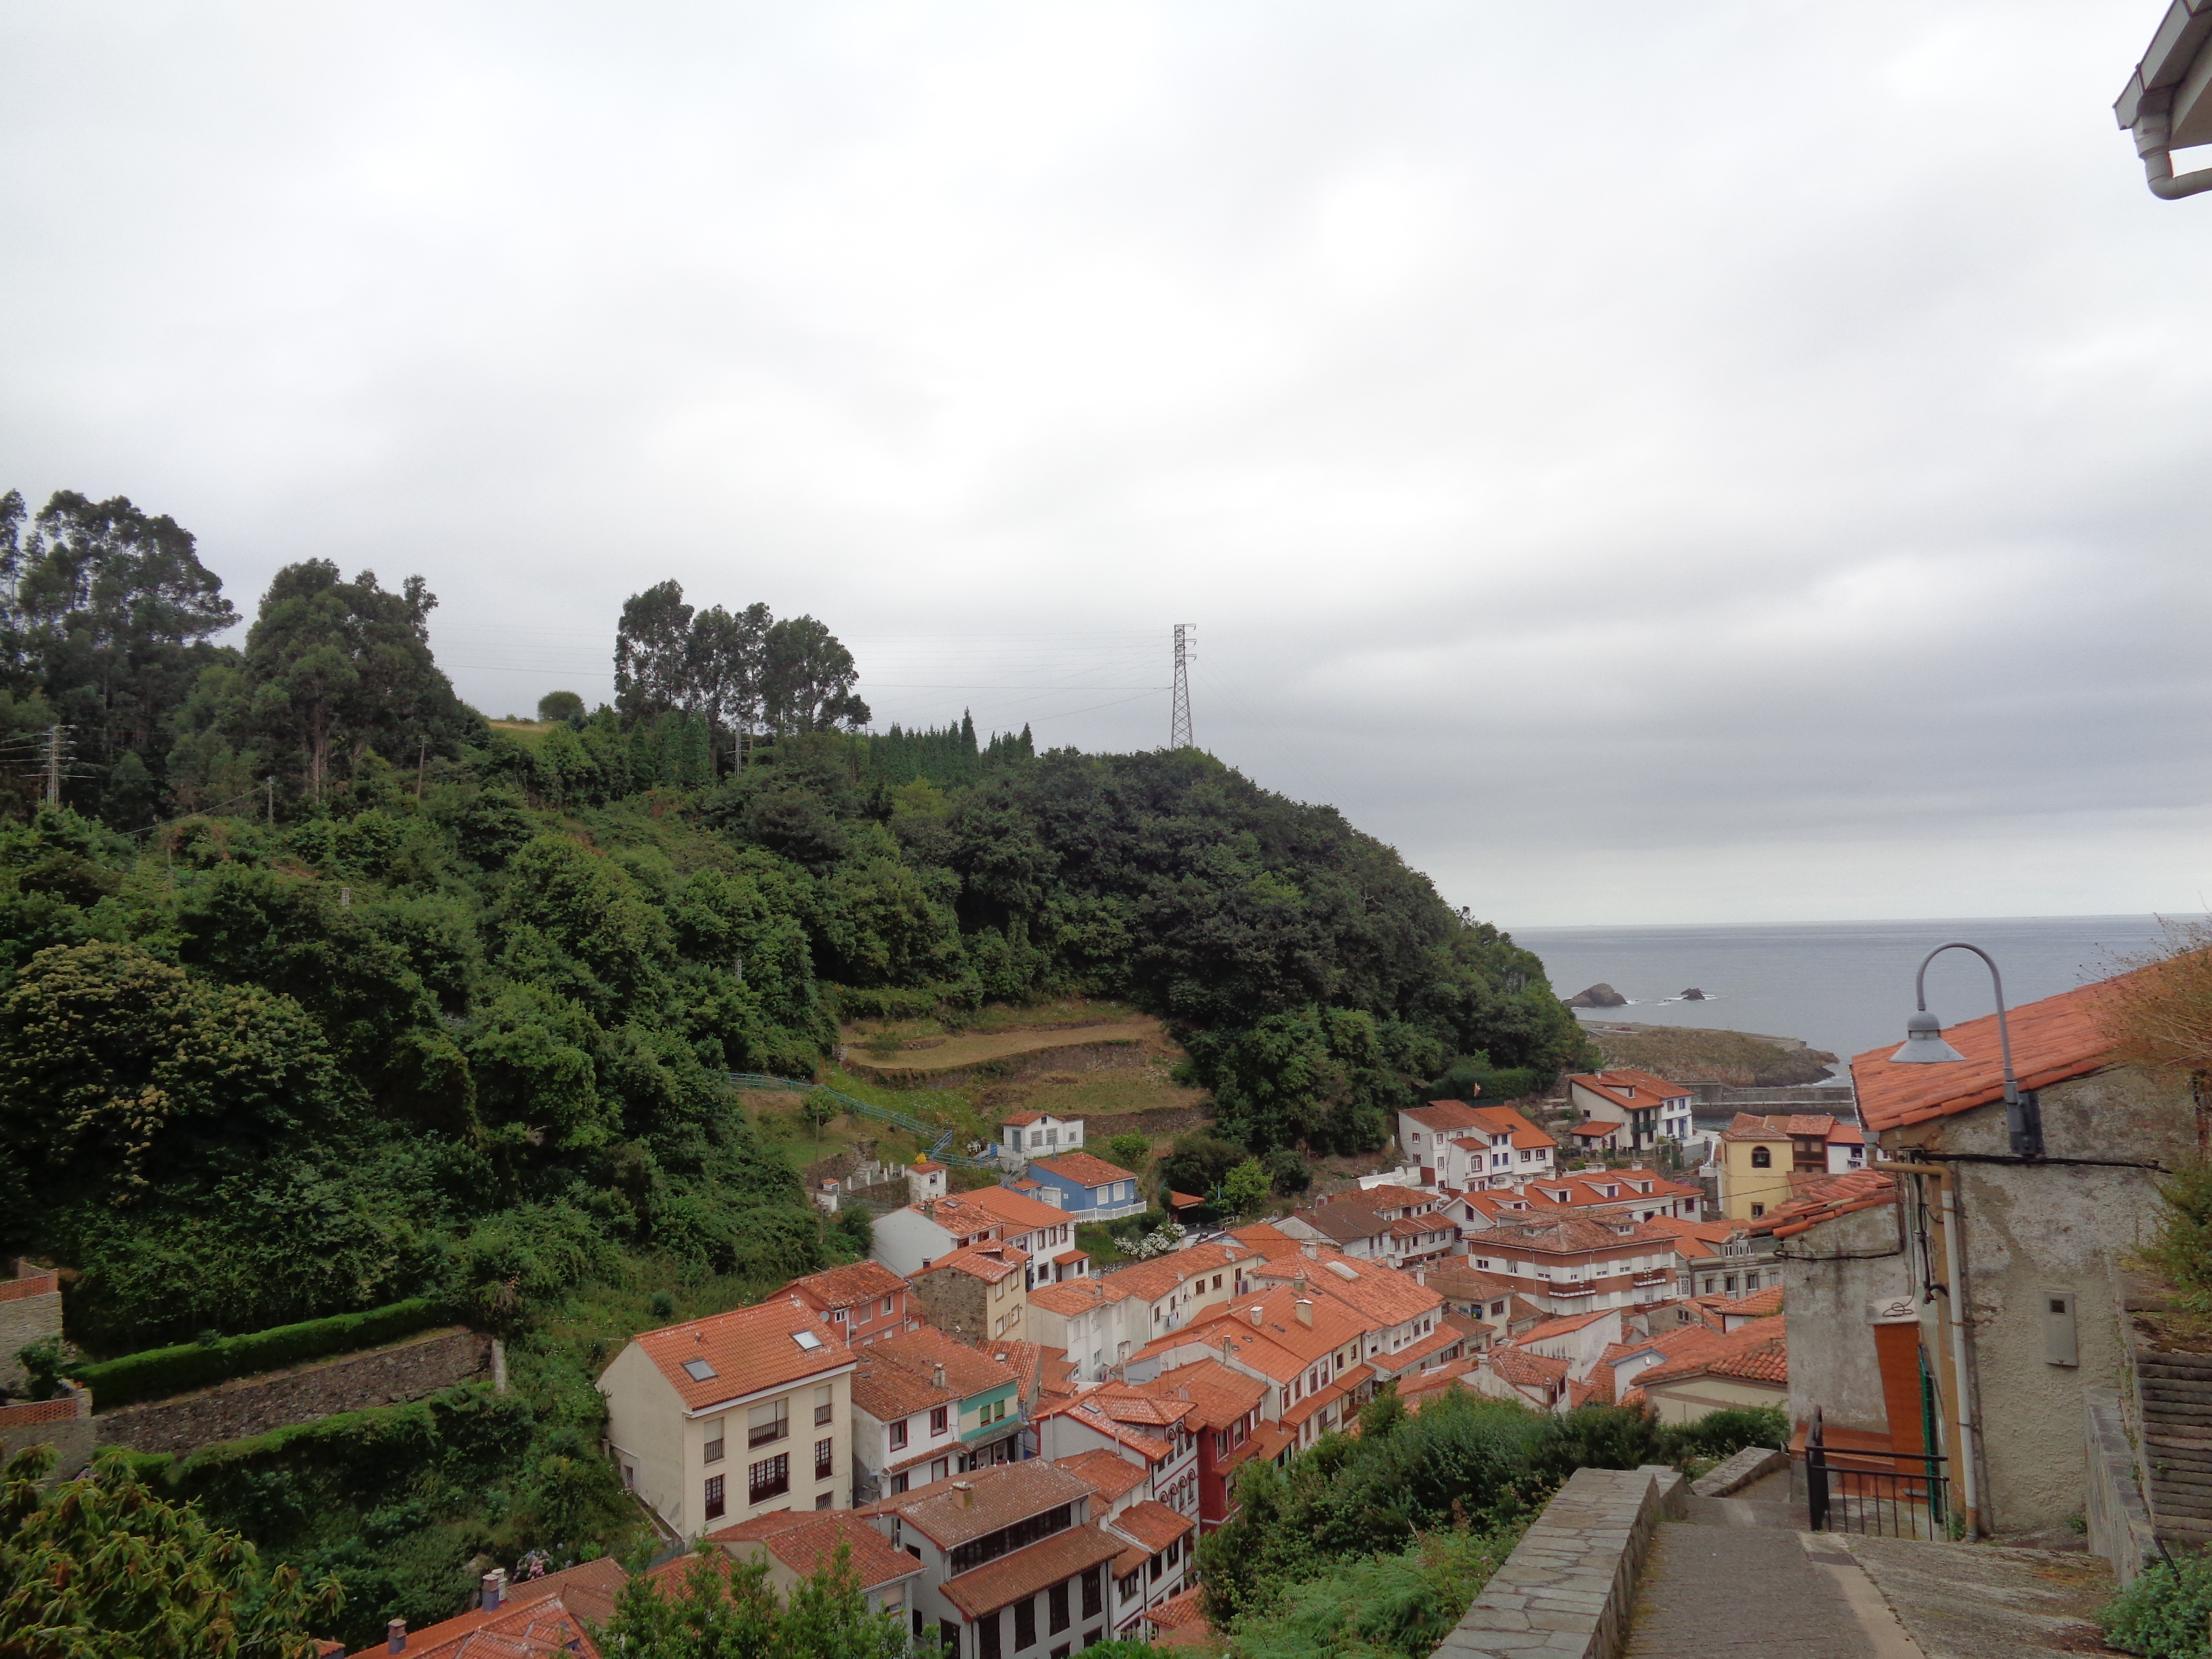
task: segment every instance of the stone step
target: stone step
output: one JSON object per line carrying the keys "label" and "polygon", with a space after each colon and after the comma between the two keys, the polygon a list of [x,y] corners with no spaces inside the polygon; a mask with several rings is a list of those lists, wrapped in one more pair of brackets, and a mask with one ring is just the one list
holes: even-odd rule
{"label": "stone step", "polygon": [[2153,1352],[2138,1350],[2134,1358],[2138,1374],[2147,1376],[2212,1377],[2212,1355],[2166,1352]]}
{"label": "stone step", "polygon": [[2155,1516],[2178,1515],[2212,1519],[2212,1495],[2200,1489],[2192,1491],[2168,1489],[2154,1482],[2149,1496],[2151,1510]]}
{"label": "stone step", "polygon": [[2194,1429],[2184,1429],[2171,1425],[2147,1425],[2142,1439],[2147,1446],[2194,1455],[2212,1455],[2212,1425]]}
{"label": "stone step", "polygon": [[2146,1402],[2142,1415],[2143,1425],[2147,1429],[2172,1428],[2191,1430],[2212,1428],[2212,1407],[2179,1407]]}
{"label": "stone step", "polygon": [[2155,1481],[2183,1486],[2212,1487],[2212,1472],[2192,1468],[2185,1464],[2169,1463],[2160,1460],[2154,1459],[2149,1462],[2151,1478]]}
{"label": "stone step", "polygon": [[2140,1379],[2138,1386],[2143,1399],[2185,1402],[2212,1401],[2212,1377],[2166,1377],[2147,1376]]}

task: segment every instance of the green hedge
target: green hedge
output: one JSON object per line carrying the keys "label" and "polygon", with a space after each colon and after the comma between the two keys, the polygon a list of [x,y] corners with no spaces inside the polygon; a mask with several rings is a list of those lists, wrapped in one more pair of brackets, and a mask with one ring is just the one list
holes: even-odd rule
{"label": "green hedge", "polygon": [[313,1358],[371,1346],[409,1334],[440,1322],[442,1310],[434,1300],[416,1298],[369,1310],[305,1322],[217,1340],[149,1350],[110,1360],[71,1367],[66,1374],[92,1389],[96,1409],[105,1409],[202,1388],[232,1377],[277,1369]]}

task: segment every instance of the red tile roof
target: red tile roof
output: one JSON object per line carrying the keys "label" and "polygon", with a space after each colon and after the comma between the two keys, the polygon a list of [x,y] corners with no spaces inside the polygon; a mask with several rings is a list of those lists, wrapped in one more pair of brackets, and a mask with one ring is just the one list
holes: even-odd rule
{"label": "red tile roof", "polygon": [[1749,1226],[1753,1234],[1770,1233],[1777,1239],[1796,1237],[1823,1222],[1858,1211],[1894,1204],[1898,1201],[1897,1178],[1878,1167],[1815,1178],[1789,1200]]}
{"label": "red tile roof", "polygon": [[1174,1291],[1186,1280],[1222,1270],[1252,1254],[1244,1245],[1211,1243],[1174,1251],[1118,1269],[1105,1276],[1105,1280],[1124,1293],[1153,1302]]}
{"label": "red tile roof", "polygon": [[1009,1232],[1022,1232],[1068,1224],[1071,1213],[1004,1186],[975,1188],[960,1194],[961,1198],[1002,1218]]}
{"label": "red tile roof", "polygon": [[1579,1085],[1628,1110],[1648,1109],[1665,1100],[1687,1098],[1693,1091],[1640,1070],[1616,1068],[1596,1073],[1571,1075],[1566,1081]]}
{"label": "red tile roof", "polygon": [[1425,1107],[1405,1109],[1400,1114],[1433,1133],[1443,1133],[1474,1127],[1482,1122],[1477,1109],[1469,1103],[1456,1100],[1433,1100]]}
{"label": "red tile roof", "polygon": [[1036,1287],[1028,1293],[1029,1306],[1066,1316],[1079,1316],[1107,1304],[1127,1299],[1128,1291],[1116,1288],[1111,1278],[1085,1276]]}
{"label": "red tile roof", "polygon": [[1267,1395],[1266,1384],[1210,1358],[1174,1367],[1149,1382],[1123,1385],[1126,1392],[1187,1402],[1193,1407],[1186,1420],[1193,1428],[1223,1429],[1258,1407]]}
{"label": "red tile roof", "polygon": [[1604,1319],[1611,1310],[1601,1310],[1551,1319],[1516,1340],[1522,1343],[1565,1336]]}
{"label": "red tile roof", "polygon": [[1554,1388],[1564,1383],[1570,1368],[1568,1361],[1531,1353],[1517,1347],[1509,1346],[1492,1350],[1482,1356],[1479,1363],[1516,1386]]}
{"label": "red tile roof", "polygon": [[810,1296],[827,1309],[847,1308],[866,1302],[890,1296],[907,1288],[907,1281],[876,1261],[865,1261],[832,1268],[792,1281],[785,1289]]}
{"label": "red tile roof", "polygon": [[[489,1611],[478,1608],[408,1633],[408,1659],[537,1659],[538,1656],[582,1655],[586,1659],[599,1659],[599,1650],[591,1641],[589,1628],[605,1623],[612,1616],[615,1601],[629,1575],[611,1556],[508,1586],[501,1607]],[[356,1659],[375,1659],[387,1651],[380,1640],[356,1656]]]}
{"label": "red tile roof", "polygon": [[1091,1154],[1078,1151],[1044,1159],[1030,1159],[1030,1169],[1040,1169],[1085,1188],[1098,1188],[1107,1184],[1135,1179],[1133,1172],[1123,1170]]}
{"label": "red tile roof", "polygon": [[873,1589],[921,1572],[923,1565],[908,1553],[893,1547],[888,1540],[851,1512],[801,1510],[766,1515],[708,1534],[705,1541],[723,1546],[757,1544],[801,1577],[812,1577],[833,1559],[841,1546],[849,1548],[851,1565],[864,1589]]}
{"label": "red tile roof", "polygon": [[1111,1504],[1143,1484],[1149,1472],[1146,1466],[1122,1457],[1113,1451],[1101,1448],[1051,1460],[1054,1465],[1088,1482],[1106,1504]]}
{"label": "red tile roof", "polygon": [[1195,1522],[1158,1502],[1147,1499],[1133,1504],[1106,1523],[1142,1547],[1150,1553],[1157,1553],[1194,1528]]}
{"label": "red tile roof", "polygon": [[[1972,1109],[2002,1098],[2002,1071],[1996,1018],[1993,1014],[1944,1029],[1943,1038],[1966,1058],[1964,1063],[1899,1064],[1890,1059],[1903,1038],[1854,1057],[1850,1064],[1863,1123],[1880,1133]],[[2036,1090],[2100,1069],[2110,1062],[2113,1046],[2103,1026],[2107,1005],[2133,975],[2120,975],[2012,1009],[2008,1017],[2015,1072],[2021,1089]]]}
{"label": "red tile roof", "polygon": [[633,1339],[678,1393],[687,1409],[695,1411],[852,1365],[854,1355],[828,1321],[794,1296],[777,1295],[757,1305],[643,1334]]}
{"label": "red tile roof", "polygon": [[1057,1534],[976,1569],[945,1581],[940,1592],[971,1620],[1035,1595],[1052,1586],[1121,1554],[1127,1542],[1092,1522]]}
{"label": "red tile roof", "polygon": [[1034,1459],[975,1470],[925,1485],[850,1511],[862,1516],[894,1515],[946,1549],[1057,1507],[1087,1498],[1092,1489],[1079,1477],[1043,1460]]}
{"label": "red tile roof", "polygon": [[1704,1340],[1681,1344],[1675,1351],[1676,1357],[1636,1376],[1636,1383],[1643,1388],[1703,1375],[1717,1375],[1769,1382],[1788,1382],[1786,1315],[1756,1320],[1731,1334],[1692,1330]]}
{"label": "red tile roof", "polygon": [[1210,1641],[1213,1634],[1200,1607],[1203,1590],[1194,1587],[1164,1601],[1145,1613],[1144,1620],[1153,1627],[1153,1644],[1161,1646],[1199,1644]]}
{"label": "red tile roof", "polygon": [[936,1260],[914,1274],[917,1279],[926,1274],[945,1271],[957,1272],[980,1279],[988,1284],[996,1284],[1020,1273],[1030,1255],[1014,1245],[995,1241],[974,1243]]}

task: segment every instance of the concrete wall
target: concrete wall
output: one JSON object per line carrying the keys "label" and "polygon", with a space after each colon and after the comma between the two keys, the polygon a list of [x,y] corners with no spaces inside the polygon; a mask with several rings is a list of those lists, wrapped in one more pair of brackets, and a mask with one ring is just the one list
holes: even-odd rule
{"label": "concrete wall", "polygon": [[[2110,1298],[2110,1264],[2147,1243],[2159,1224],[2158,1175],[2148,1170],[2082,1165],[1966,1163],[1954,1166],[1965,1217],[1961,1239],[1971,1331],[1970,1362],[1982,1423],[1982,1524],[1994,1533],[2020,1533],[2060,1526],[2080,1511],[2087,1476],[2081,1427],[2082,1389],[2121,1388],[2126,1352],[2117,1328],[2100,1310]],[[2131,1070],[2115,1068],[2059,1084],[2040,1093],[2047,1158],[2149,1161],[2176,1168],[2197,1154],[2196,1117],[2185,1085],[2160,1083]],[[2004,1111],[2000,1103],[1938,1121],[1916,1139],[1949,1152],[2008,1153]],[[2043,1312],[2051,1291],[2075,1297],[2078,1366],[2046,1362]]]}
{"label": "concrete wall", "polygon": [[2119,1395],[2111,1389],[2087,1389],[2082,1390],[2087,1480],[2083,1510],[2089,1551],[2111,1561],[2119,1586],[2126,1587],[2157,1554],[2157,1546],[2151,1516],[2144,1498],[2138,1462],[2125,1431]]}
{"label": "concrete wall", "polygon": [[1648,1399],[1661,1422],[1672,1425],[1687,1424],[1716,1411],[1786,1405],[1788,1395],[1784,1386],[1738,1378],[1704,1375],[1673,1382],[1646,1385]]}
{"label": "concrete wall", "polygon": [[254,1376],[235,1379],[194,1393],[101,1413],[94,1420],[100,1443],[148,1452],[179,1453],[314,1420],[337,1413],[392,1405],[419,1399],[453,1384],[491,1376],[493,1339],[465,1329],[428,1333],[406,1342]]}
{"label": "concrete wall", "polygon": [[1887,1205],[1845,1214],[1779,1243],[1790,1341],[1789,1408],[1793,1424],[1808,1423],[1817,1406],[1827,1426],[1881,1432],[1889,1426],[1874,1334],[1867,1316],[1867,1304],[1905,1296],[1917,1304],[1918,1296],[1903,1236],[1901,1206]]}

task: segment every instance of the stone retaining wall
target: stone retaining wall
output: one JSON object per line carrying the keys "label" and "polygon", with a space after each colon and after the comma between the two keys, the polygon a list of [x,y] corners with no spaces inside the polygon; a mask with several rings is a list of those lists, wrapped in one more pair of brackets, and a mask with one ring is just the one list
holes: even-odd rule
{"label": "stone retaining wall", "polygon": [[0,1465],[15,1452],[41,1445],[53,1447],[57,1458],[45,1484],[72,1479],[89,1465],[95,1442],[91,1393],[76,1383],[64,1382],[65,1393],[61,1398],[42,1402],[24,1402],[0,1407]]}
{"label": "stone retaining wall", "polygon": [[179,1453],[309,1422],[334,1413],[408,1402],[461,1382],[489,1377],[493,1372],[493,1339],[467,1329],[448,1328],[423,1334],[405,1341],[282,1370],[227,1381],[207,1389],[98,1414],[91,1422],[99,1443],[146,1452]]}
{"label": "stone retaining wall", "polygon": [[2137,1456],[2128,1438],[2120,1398],[2115,1390],[2084,1389],[2087,1479],[2084,1511],[2088,1550],[2109,1561],[2122,1588],[2132,1581],[2157,1551],[2151,1515],[2144,1498]]}
{"label": "stone retaining wall", "polygon": [[1615,1659],[1626,1638],[1637,1578],[1660,1522],[1684,1516],[1686,1488],[1678,1470],[1647,1465],[1632,1472],[1580,1468],[1562,1487],[1436,1652],[1433,1659]]}

